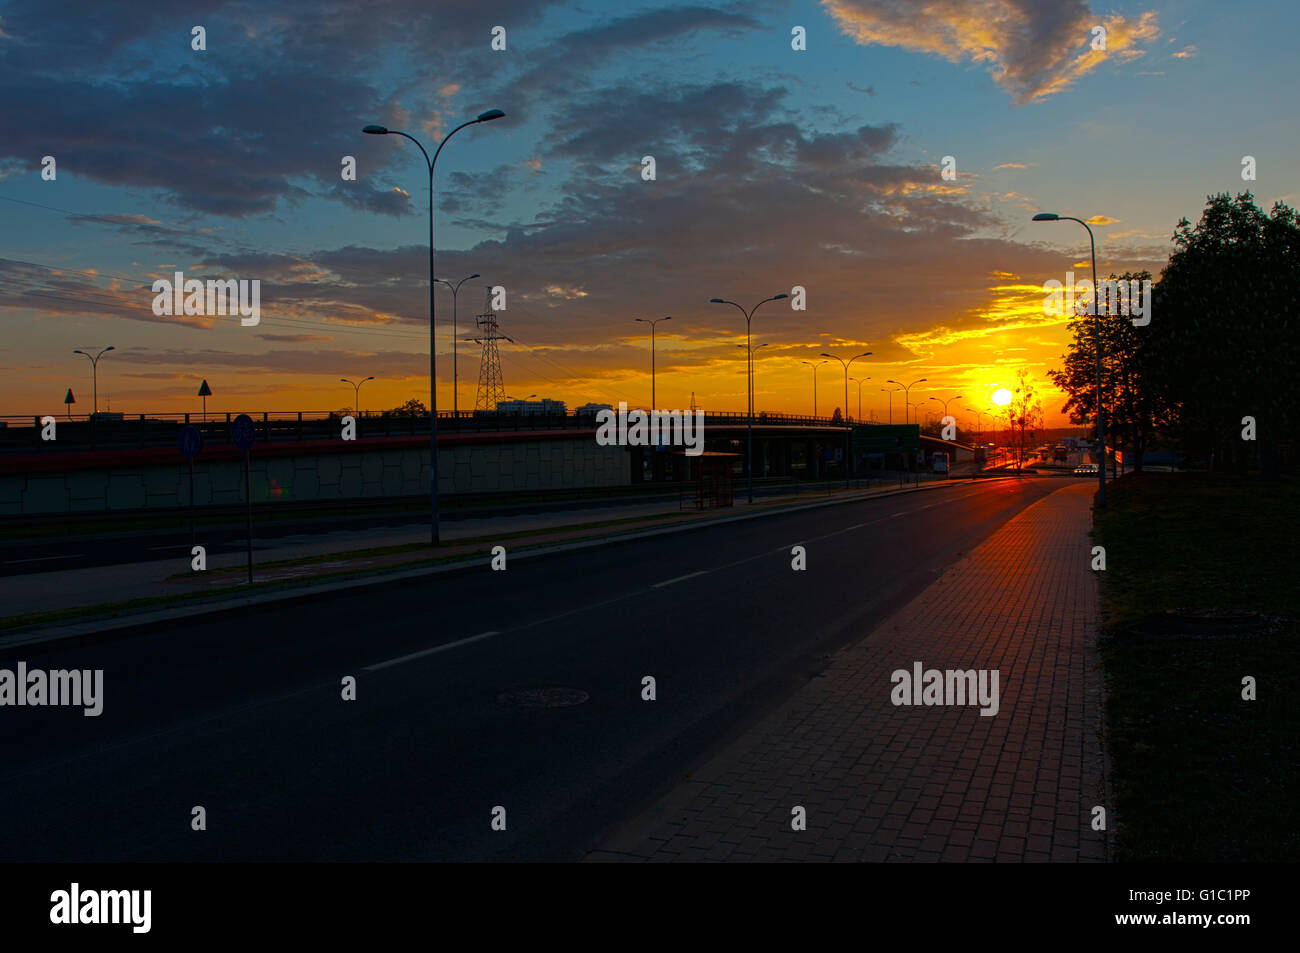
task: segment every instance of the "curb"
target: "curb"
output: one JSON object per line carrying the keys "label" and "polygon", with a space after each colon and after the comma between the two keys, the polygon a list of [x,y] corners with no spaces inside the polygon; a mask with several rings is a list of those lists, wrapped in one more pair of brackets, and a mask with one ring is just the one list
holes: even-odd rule
{"label": "curb", "polygon": [[[481,561],[468,559],[449,564],[402,569],[380,569],[359,578],[308,584],[247,596],[228,598],[213,602],[143,611],[112,618],[53,624],[16,633],[13,637],[0,636],[0,651],[27,645],[83,640],[104,633],[227,612],[239,609],[416,578],[481,568]],[[569,552],[676,533],[693,531],[736,522],[943,488],[1014,479],[1000,477],[943,481],[845,497],[763,509],[726,517],[550,545],[542,545],[510,554],[512,560]]]}

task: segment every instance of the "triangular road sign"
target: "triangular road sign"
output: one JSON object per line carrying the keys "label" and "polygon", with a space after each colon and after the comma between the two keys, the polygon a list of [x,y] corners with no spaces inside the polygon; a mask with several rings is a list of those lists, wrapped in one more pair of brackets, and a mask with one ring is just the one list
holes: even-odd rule
{"label": "triangular road sign", "polygon": [[75,403],[75,398],[71,389],[72,388],[68,388],[63,402],[66,404],[70,404]]}
{"label": "triangular road sign", "polygon": [[212,392],[205,378],[202,380],[201,386],[198,392],[198,396],[210,396]]}

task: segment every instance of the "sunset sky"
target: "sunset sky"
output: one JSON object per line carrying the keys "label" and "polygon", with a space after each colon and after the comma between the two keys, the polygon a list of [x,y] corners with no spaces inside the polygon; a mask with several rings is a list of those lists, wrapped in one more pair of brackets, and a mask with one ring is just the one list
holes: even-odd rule
{"label": "sunset sky", "polygon": [[[750,304],[798,285],[807,289],[807,311],[767,303],[754,319],[757,409],[810,414],[813,372],[799,361],[875,352],[855,365],[866,413],[886,417],[885,380],[929,378],[911,398],[965,396],[951,407],[981,407],[1024,366],[1041,382],[1049,425],[1064,425],[1063,397],[1044,380],[1067,346],[1065,319],[1042,314],[1043,281],[1088,274],[1087,233],[1075,223],[1030,224],[1039,209],[1096,220],[1100,274],[1163,267],[1178,218],[1197,219],[1209,192],[1253,190],[1261,207],[1300,200],[1300,130],[1291,108],[1297,85],[1294,1],[1088,3],[1063,0],[748,2],[719,6],[505,0],[256,4],[210,0],[171,5],[11,0],[0,11],[0,414],[62,413],[66,387],[89,410],[90,364],[71,350],[116,346],[100,363],[100,407],[128,413],[199,410],[198,382],[210,381],[209,412],[331,410],[353,403],[346,377],[374,375],[361,400],[371,410],[427,397],[427,174],[416,146],[401,138],[361,135],[367,122],[411,132],[432,152],[440,133],[490,107],[507,118],[459,132],[437,162],[438,276],[483,275],[460,291],[460,339],[470,339],[487,283],[507,288],[502,364],[507,394],[647,406],[651,398],[648,328],[632,319],[674,316],[657,330],[659,408],[745,409],[744,318],[712,296]],[[179,269],[188,277],[260,279],[262,320],[155,316],[151,283]],[[451,409],[451,294],[438,289],[439,410]],[[473,408],[479,361],[477,344],[460,344],[460,409]],[[819,411],[843,404],[843,372],[835,362],[819,370]],[[1095,24],[1108,28],[1105,53],[1089,49]],[[1244,155],[1256,157],[1258,181],[1242,182]],[[339,177],[345,155],[357,157],[357,181]],[[657,180],[641,180],[642,156],[655,156]],[[205,27],[207,51],[191,50],[192,26]],[[791,50],[792,27],[806,28],[807,51]],[[506,51],[489,48],[495,25],[506,27]],[[56,157],[57,179],[41,179],[44,155]],[[956,157],[956,180],[941,178],[943,156]]]}

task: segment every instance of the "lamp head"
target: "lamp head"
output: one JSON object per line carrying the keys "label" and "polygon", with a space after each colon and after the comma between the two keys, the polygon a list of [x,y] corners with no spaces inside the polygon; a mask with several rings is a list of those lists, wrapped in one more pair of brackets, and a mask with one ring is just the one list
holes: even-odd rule
{"label": "lamp head", "polygon": [[782,293],[774,296],[769,300],[780,300],[788,298],[788,294]]}
{"label": "lamp head", "polygon": [[724,299],[718,298],[711,298],[709,303],[726,303]]}
{"label": "lamp head", "polygon": [[1056,213],[1044,212],[1040,212],[1033,216],[1032,221],[1038,222],[1043,221],[1058,221],[1060,216]]}
{"label": "lamp head", "polygon": [[491,109],[477,115],[476,122],[481,122],[493,120],[501,118],[505,115],[503,111],[499,109]]}
{"label": "lamp head", "polygon": [[383,135],[388,134],[388,130],[385,126],[374,124],[363,126],[363,133],[375,135]]}

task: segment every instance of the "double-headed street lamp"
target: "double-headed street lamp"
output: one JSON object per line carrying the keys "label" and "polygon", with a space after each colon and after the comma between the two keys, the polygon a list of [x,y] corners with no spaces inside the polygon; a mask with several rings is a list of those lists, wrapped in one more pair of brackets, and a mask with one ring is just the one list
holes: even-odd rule
{"label": "double-headed street lamp", "polygon": [[367,134],[378,135],[392,134],[404,137],[415,143],[426,160],[429,178],[429,298],[430,320],[430,398],[431,436],[430,480],[431,492],[431,542],[435,547],[439,542],[438,489],[437,464],[437,441],[435,311],[434,228],[434,171],[437,159],[446,143],[455,133],[468,126],[504,117],[504,112],[498,109],[491,109],[479,114],[476,118],[463,123],[451,130],[441,141],[431,159],[422,144],[409,134],[374,124],[365,126],[362,131]]}
{"label": "double-headed street lamp", "polygon": [[813,368],[814,397],[813,402],[813,417],[817,417],[817,368],[828,361],[813,362],[805,360],[800,362]]}
{"label": "double-headed street lamp", "polygon": [[821,357],[837,360],[842,364],[844,371],[844,416],[846,429],[845,440],[845,466],[846,490],[849,486],[849,481],[851,473],[851,439],[852,429],[850,425],[851,418],[848,414],[848,394],[849,368],[853,361],[870,355],[874,352],[862,352],[846,361],[834,355],[822,352]]}
{"label": "double-headed street lamp", "polygon": [[[892,394],[897,390],[893,388],[880,388],[881,392],[886,392],[889,396],[889,423],[892,427]],[[901,387],[896,389],[902,389]]]}
{"label": "double-headed street lamp", "polygon": [[90,354],[79,349],[74,349],[74,353],[88,357],[92,362],[93,414],[97,416],[97,363],[99,358],[108,351],[114,350],[115,346],[109,346],[104,348],[97,354],[92,357]]}
{"label": "double-headed street lamp", "polygon": [[965,409],[977,415],[977,424],[980,436],[979,438],[982,444],[983,440],[982,420],[983,412],[967,406]]}
{"label": "double-headed street lamp", "polygon": [[[897,381],[891,379],[886,381],[886,383],[891,383],[896,385],[905,391],[905,424],[911,422],[906,408],[910,406],[910,388],[929,379],[922,378],[908,385],[904,385]],[[891,407],[892,405],[892,396],[891,398]]]}
{"label": "double-headed street lamp", "polygon": [[453,415],[458,418],[458,404],[457,333],[457,298],[460,285],[466,281],[481,277],[477,272],[453,284],[450,280],[435,278],[433,281],[447,285],[452,291],[453,297]]}
{"label": "double-headed street lamp", "polygon": [[747,449],[748,501],[753,504],[753,450],[752,427],[754,412],[753,387],[753,350],[750,346],[752,315],[765,303],[787,298],[788,294],[782,293],[762,300],[748,311],[736,302],[720,298],[711,298],[709,303],[729,304],[738,308],[746,316],[747,334],[746,346],[748,360],[747,373],[748,382]]}
{"label": "double-headed street lamp", "polygon": [[856,378],[850,378],[850,380],[856,382],[858,386],[858,409],[859,411],[858,418],[860,421],[862,417],[861,402],[861,387],[863,383],[870,380],[870,377],[860,379]]}
{"label": "double-headed street lamp", "polygon": [[651,412],[657,408],[655,384],[655,326],[659,321],[672,320],[672,316],[665,316],[658,319],[653,319],[635,318],[634,320],[638,322],[647,323],[651,324],[652,362],[652,391]]}
{"label": "double-headed street lamp", "polygon": [[359,400],[359,388],[364,383],[375,379],[374,376],[369,376],[357,382],[344,378],[339,381],[351,384],[354,388],[354,412],[360,415]]}
{"label": "double-headed street lamp", "polygon": [[1099,487],[1097,502],[1099,506],[1106,506],[1106,488],[1105,475],[1106,463],[1105,422],[1102,398],[1102,346],[1100,316],[1098,305],[1099,295],[1097,280],[1095,245],[1095,237],[1089,225],[1081,219],[1070,216],[1062,216],[1055,213],[1041,212],[1033,216],[1032,222],[1071,220],[1082,225],[1089,232],[1093,281],[1092,309],[1094,316],[1096,362],[1096,411],[1098,435],[1099,459],[1098,473]]}
{"label": "double-headed street lamp", "polygon": [[963,395],[955,395],[945,400],[935,397],[930,397],[929,400],[941,403],[944,409],[944,417],[946,418],[948,414],[947,406],[950,401],[962,398]]}

